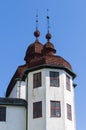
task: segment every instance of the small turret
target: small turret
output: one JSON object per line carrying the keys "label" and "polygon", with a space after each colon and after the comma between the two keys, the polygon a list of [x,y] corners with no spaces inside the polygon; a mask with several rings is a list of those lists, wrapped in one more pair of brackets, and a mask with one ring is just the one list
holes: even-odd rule
{"label": "small turret", "polygon": [[43,45],[39,42],[38,38],[40,35],[40,31],[38,29],[38,15],[36,15],[36,32],[35,30],[34,35],[36,38],[35,42],[31,44],[30,45],[27,49],[26,54],[24,59],[26,62],[27,63],[31,61],[31,59],[36,58],[34,57],[39,57],[40,54],[41,56],[41,51],[43,47]]}
{"label": "small turret", "polygon": [[49,55],[54,55],[55,52],[56,54],[56,51],[53,44],[50,42],[50,40],[52,37],[52,36],[49,31],[49,16],[47,16],[47,19],[48,31],[46,35],[47,42],[44,46],[42,52],[44,56],[44,54]]}

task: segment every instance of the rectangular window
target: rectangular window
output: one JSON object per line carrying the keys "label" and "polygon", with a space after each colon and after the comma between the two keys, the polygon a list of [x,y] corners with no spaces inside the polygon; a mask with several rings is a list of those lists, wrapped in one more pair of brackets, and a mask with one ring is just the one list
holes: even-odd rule
{"label": "rectangular window", "polygon": [[66,89],[70,91],[71,90],[70,85],[70,78],[67,74],[66,77]]}
{"label": "rectangular window", "polygon": [[33,118],[37,118],[42,117],[42,102],[40,101],[41,102],[37,102],[33,103]]}
{"label": "rectangular window", "polygon": [[50,71],[50,86],[59,87],[59,72]]}
{"label": "rectangular window", "polygon": [[6,121],[6,107],[4,107],[0,106],[0,121]]}
{"label": "rectangular window", "polygon": [[67,104],[67,119],[72,120],[72,114],[71,105]]}
{"label": "rectangular window", "polygon": [[51,101],[51,117],[61,117],[61,110],[60,101]]}
{"label": "rectangular window", "polygon": [[41,72],[34,74],[33,77],[33,88],[36,88],[41,86]]}

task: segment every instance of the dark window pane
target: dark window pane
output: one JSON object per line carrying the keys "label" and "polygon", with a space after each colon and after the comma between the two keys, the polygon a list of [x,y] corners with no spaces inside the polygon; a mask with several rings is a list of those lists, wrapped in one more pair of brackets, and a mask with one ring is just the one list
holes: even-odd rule
{"label": "dark window pane", "polygon": [[67,104],[67,119],[72,120],[72,114],[71,105]]}
{"label": "dark window pane", "polygon": [[69,90],[70,90],[70,78],[67,74],[66,76],[66,89]]}
{"label": "dark window pane", "polygon": [[53,108],[51,112],[52,117],[56,116],[55,115],[55,112]]}
{"label": "dark window pane", "polygon": [[53,86],[58,87],[59,85],[59,73],[57,72],[50,71],[50,86]]}
{"label": "dark window pane", "polygon": [[51,101],[51,117],[61,117],[61,109],[60,102],[58,101]]}
{"label": "dark window pane", "polygon": [[33,87],[36,88],[41,86],[41,72],[34,74],[33,77]]}
{"label": "dark window pane", "polygon": [[42,102],[40,101],[41,102],[37,102],[33,103],[33,118],[37,118],[42,117]]}
{"label": "dark window pane", "polygon": [[6,121],[6,107],[1,107],[0,105],[0,121]]}

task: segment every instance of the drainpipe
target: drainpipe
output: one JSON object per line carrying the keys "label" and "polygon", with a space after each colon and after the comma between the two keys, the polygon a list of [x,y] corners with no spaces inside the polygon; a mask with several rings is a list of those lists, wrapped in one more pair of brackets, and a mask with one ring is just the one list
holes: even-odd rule
{"label": "drainpipe", "polygon": [[27,74],[26,81],[26,99],[27,103],[26,112],[26,130],[28,130],[28,76]]}
{"label": "drainpipe", "polygon": [[18,93],[17,98],[20,98],[21,94],[20,96],[20,92],[21,82],[22,81],[21,78],[16,78],[16,81],[18,81],[18,86],[17,91]]}
{"label": "drainpipe", "polygon": [[20,79],[19,82],[19,87],[18,85],[19,91],[19,100],[21,95],[20,94],[20,93],[21,81]]}

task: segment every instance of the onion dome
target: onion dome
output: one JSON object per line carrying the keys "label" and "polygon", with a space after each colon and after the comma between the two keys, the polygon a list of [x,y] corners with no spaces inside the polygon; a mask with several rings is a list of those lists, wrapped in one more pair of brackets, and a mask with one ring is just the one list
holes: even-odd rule
{"label": "onion dome", "polygon": [[38,41],[36,39],[36,42],[31,44],[27,49],[26,54],[24,59],[26,62],[27,63],[28,62],[33,58],[39,55],[41,55],[41,50],[43,49],[43,45]]}
{"label": "onion dome", "polygon": [[35,42],[30,45],[27,49],[26,54],[24,60],[27,62],[25,63],[29,63],[32,59],[37,57],[38,59],[41,54],[42,56],[41,52],[43,48],[43,45],[39,42],[38,38],[40,35],[40,33],[38,29],[38,13],[36,16],[36,32],[35,30],[34,35],[36,38]]}
{"label": "onion dome", "polygon": [[46,36],[47,42],[43,47],[42,54],[45,55],[43,54],[50,55],[54,55],[55,52],[56,54],[56,51],[53,44],[50,42],[51,37],[52,37],[50,33],[47,33]]}
{"label": "onion dome", "polygon": [[41,50],[43,49],[43,45],[39,42],[38,38],[40,35],[40,33],[37,29],[34,33],[35,38],[36,36],[36,41],[34,43],[30,44],[30,45],[27,49],[26,54],[24,59],[26,62],[27,63],[33,58],[38,56],[38,58],[40,54],[41,56]]}

